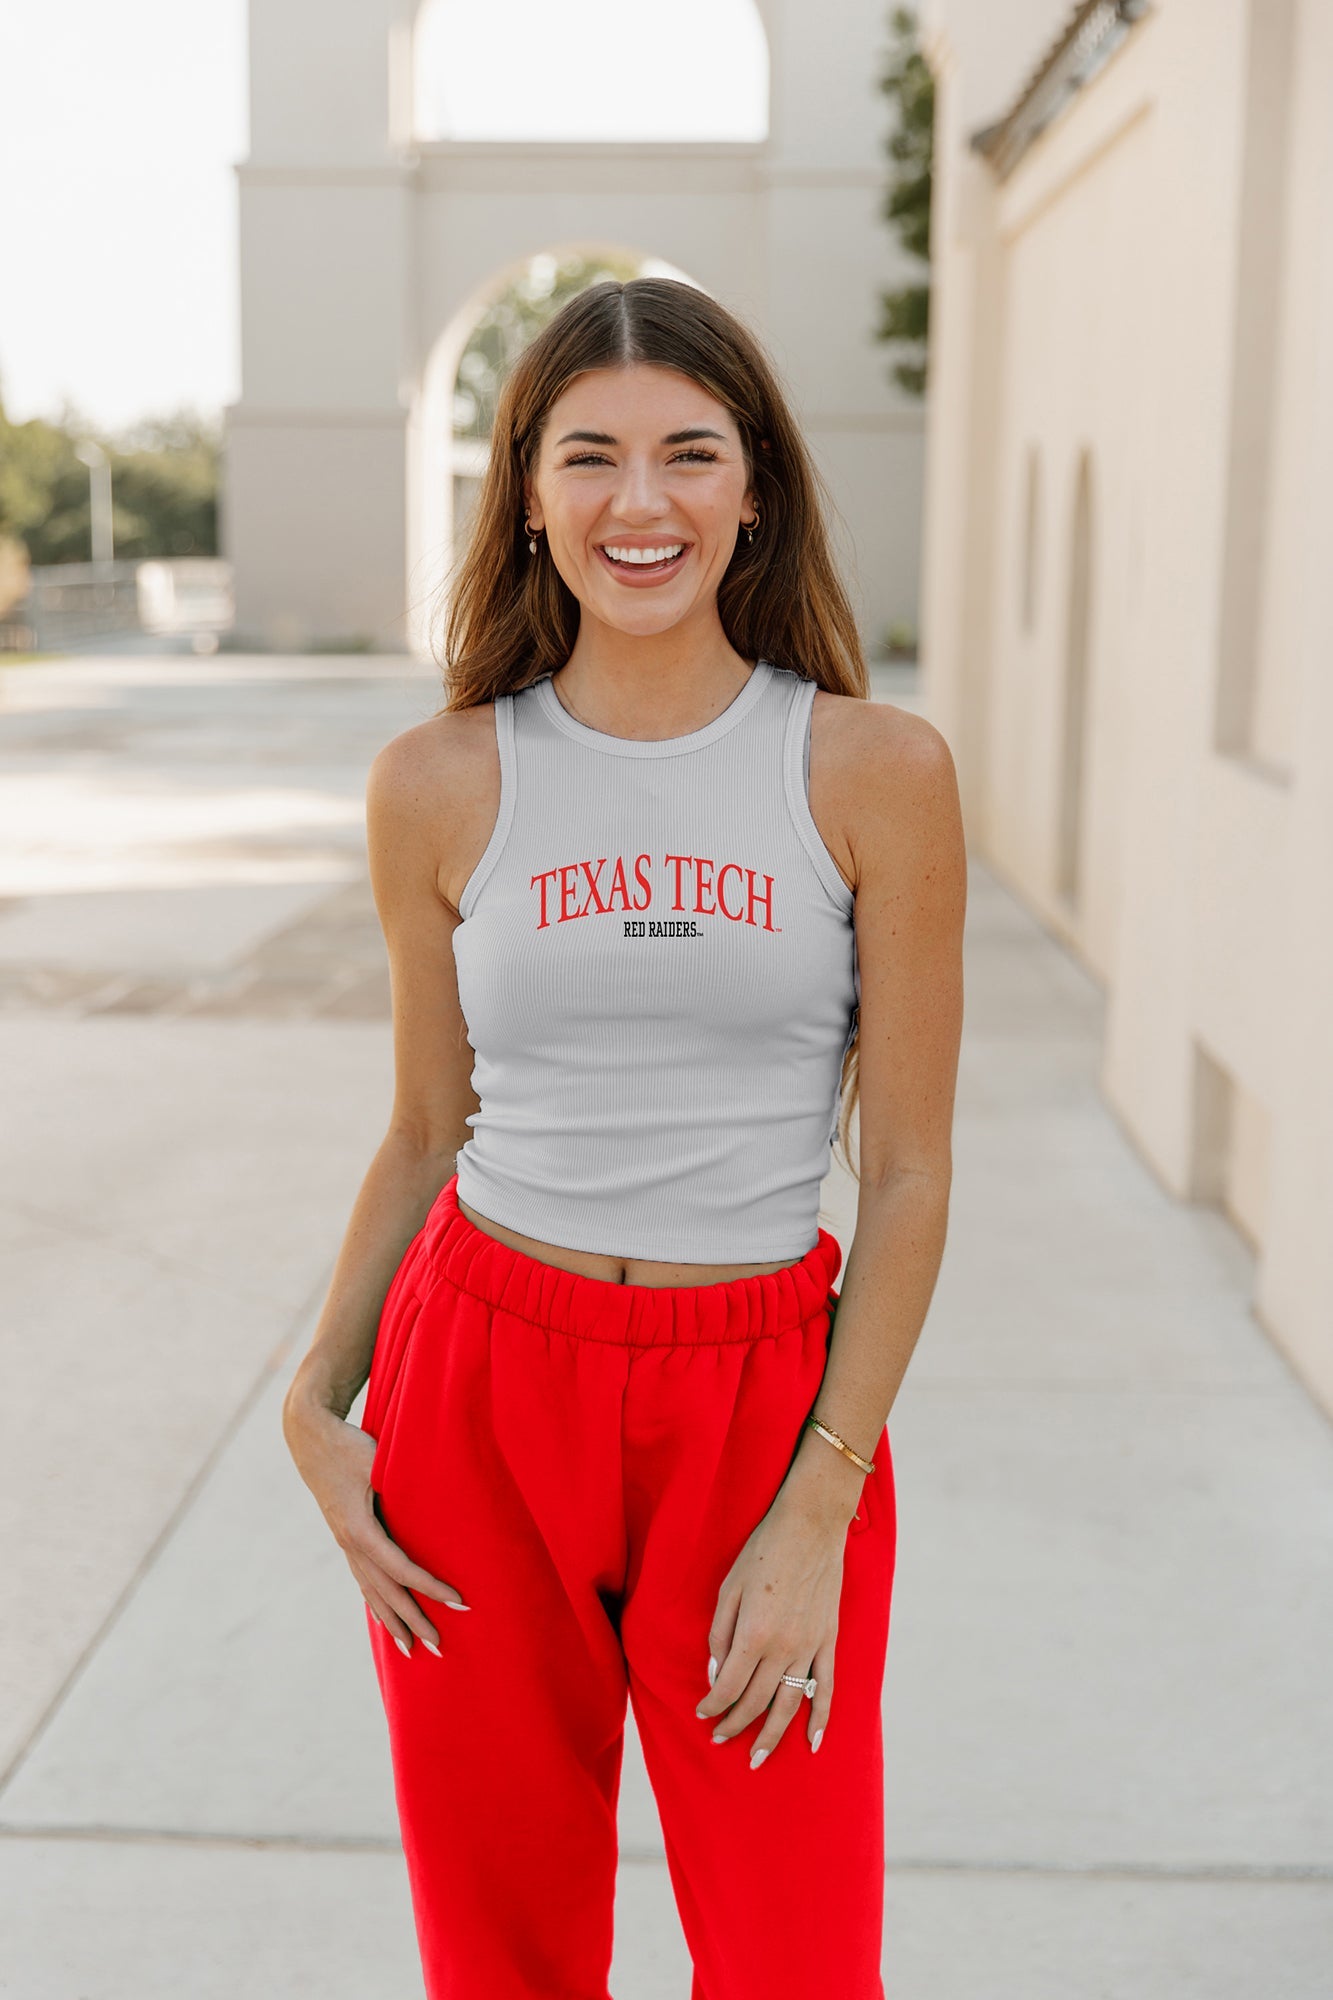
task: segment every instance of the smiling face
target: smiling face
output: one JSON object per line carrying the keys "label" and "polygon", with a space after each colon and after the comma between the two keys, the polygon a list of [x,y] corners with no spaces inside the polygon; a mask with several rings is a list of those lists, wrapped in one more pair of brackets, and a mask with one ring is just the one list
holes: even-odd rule
{"label": "smiling face", "polygon": [[[658,634],[692,619],[717,620],[717,589],[734,553],[741,524],[755,519],[740,433],[730,411],[690,378],[673,369],[643,363],[586,371],[567,387],[548,412],[535,471],[524,487],[529,522],[546,533],[551,559],[585,613],[621,633]],[[644,564],[644,555],[667,558]]]}

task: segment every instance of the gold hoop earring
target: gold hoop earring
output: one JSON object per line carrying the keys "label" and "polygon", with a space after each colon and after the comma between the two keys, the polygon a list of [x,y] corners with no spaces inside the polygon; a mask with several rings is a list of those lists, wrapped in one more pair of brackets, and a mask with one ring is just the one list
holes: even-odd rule
{"label": "gold hoop earring", "polygon": [[747,537],[747,546],[752,546],[754,538],[754,529],[759,526],[761,517],[756,513],[755,520],[750,524],[742,524]]}
{"label": "gold hoop earring", "polygon": [[534,536],[541,531],[533,529],[529,520],[525,514],[523,526],[529,537],[528,544],[530,554],[535,554],[538,546]]}

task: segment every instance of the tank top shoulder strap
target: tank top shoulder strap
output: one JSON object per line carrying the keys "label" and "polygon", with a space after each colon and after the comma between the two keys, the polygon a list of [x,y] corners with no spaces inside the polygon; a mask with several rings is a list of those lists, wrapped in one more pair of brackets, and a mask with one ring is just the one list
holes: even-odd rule
{"label": "tank top shoulder strap", "polygon": [[791,679],[783,738],[782,775],[787,805],[795,830],[812,863],[818,877],[838,909],[845,912],[852,907],[855,897],[835,866],[811,813],[808,794],[811,726],[817,682],[789,671],[774,675],[774,679]]}
{"label": "tank top shoulder strap", "polygon": [[517,799],[517,762],[515,744],[515,694],[505,693],[494,698],[493,707],[500,774],[500,796],[497,814],[490,838],[459,899],[459,916],[465,920],[470,916],[480,891],[499,858],[513,821]]}

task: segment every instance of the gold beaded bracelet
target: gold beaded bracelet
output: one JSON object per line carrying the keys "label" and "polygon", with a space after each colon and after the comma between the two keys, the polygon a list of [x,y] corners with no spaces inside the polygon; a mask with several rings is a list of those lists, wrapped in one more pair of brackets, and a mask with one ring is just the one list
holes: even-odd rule
{"label": "gold beaded bracelet", "polygon": [[807,1418],[807,1423],[823,1437],[850,1458],[863,1472],[871,1473],[876,1470],[875,1464],[861,1457],[846,1441],[812,1415]]}

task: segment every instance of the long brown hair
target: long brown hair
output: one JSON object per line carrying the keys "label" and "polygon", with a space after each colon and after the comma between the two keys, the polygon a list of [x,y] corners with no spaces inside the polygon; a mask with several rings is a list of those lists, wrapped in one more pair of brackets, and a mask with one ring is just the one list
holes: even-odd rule
{"label": "long brown hair", "polygon": [[[574,378],[589,370],[646,364],[671,368],[695,381],[733,414],[760,520],[753,545],[740,539],[716,593],[719,616],[727,640],[740,656],[790,668],[836,695],[869,698],[869,674],[850,602],[832,557],[827,522],[832,503],[760,341],[742,321],[705,291],[665,276],[595,283],[569,299],[524,348],[500,388],[486,468],[466,542],[441,593],[446,610],[442,673],[447,699],[439,713],[485,704],[559,669],[571,654],[580,624],[580,604],[554,566],[544,535],[534,556],[526,546],[524,480],[535,471],[548,412]],[[846,1167],[860,1179],[850,1155],[850,1122],[859,1092],[858,1038],[854,1037],[843,1064],[838,1137]]]}

